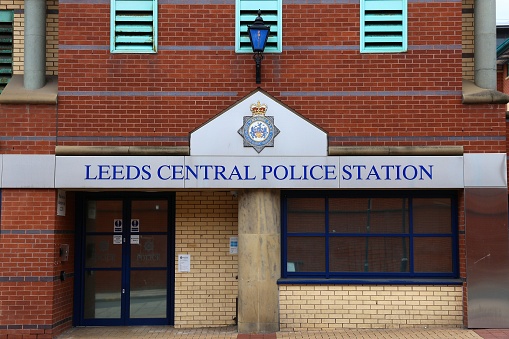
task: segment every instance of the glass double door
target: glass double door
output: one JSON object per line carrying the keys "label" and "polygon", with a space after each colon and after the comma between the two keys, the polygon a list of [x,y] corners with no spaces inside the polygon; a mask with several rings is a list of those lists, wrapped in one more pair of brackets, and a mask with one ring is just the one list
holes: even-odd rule
{"label": "glass double door", "polygon": [[172,222],[171,203],[171,199],[141,199],[133,198],[113,199],[89,198],[84,200],[83,218],[84,222],[81,279],[81,325],[133,325],[172,324],[173,319],[172,315],[173,272],[172,239],[170,230],[174,229]]}

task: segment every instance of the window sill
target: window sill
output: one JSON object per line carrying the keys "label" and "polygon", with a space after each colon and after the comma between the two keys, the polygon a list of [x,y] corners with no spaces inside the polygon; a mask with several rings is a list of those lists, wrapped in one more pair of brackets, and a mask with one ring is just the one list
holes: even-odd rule
{"label": "window sill", "polygon": [[45,86],[39,89],[31,90],[26,89],[23,85],[24,78],[23,75],[13,75],[9,82],[0,95],[0,104],[57,104],[58,86],[57,76],[47,76]]}
{"label": "window sill", "polygon": [[463,279],[459,278],[446,278],[442,279],[438,278],[383,278],[377,279],[363,278],[365,279],[357,278],[332,278],[328,279],[322,278],[282,278],[277,281],[277,285],[356,285],[459,285],[463,284]]}

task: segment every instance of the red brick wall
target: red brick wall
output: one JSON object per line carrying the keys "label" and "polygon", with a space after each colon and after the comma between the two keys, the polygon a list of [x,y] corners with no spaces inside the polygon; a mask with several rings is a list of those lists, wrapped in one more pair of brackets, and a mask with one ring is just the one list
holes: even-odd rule
{"label": "red brick wall", "polygon": [[0,105],[0,124],[2,128],[0,143],[0,154],[49,154],[54,153],[55,148],[56,134],[57,110],[56,105],[5,105]]}
{"label": "red brick wall", "polygon": [[[72,278],[61,281],[59,277],[61,271],[66,271],[71,278],[73,274],[74,221],[72,211],[65,217],[56,217],[56,194],[54,190],[31,189],[2,189],[2,210],[0,248],[0,302],[2,306],[0,313],[0,338],[35,338],[39,339],[50,338],[71,326],[72,310]],[[71,244],[71,254],[70,261],[62,263],[59,256],[59,248],[61,243]],[[68,212],[72,206],[72,197]]]}
{"label": "red brick wall", "polygon": [[[466,105],[461,104],[461,3],[409,3],[409,51],[405,53],[381,54],[359,54],[359,4],[283,5],[284,52],[280,54],[266,54],[262,68],[262,88],[329,132],[330,145],[352,146],[389,145],[464,145],[467,152],[505,152],[505,126],[501,105]],[[110,54],[109,49],[109,5],[75,4],[60,4],[60,21],[59,88],[63,92],[59,98],[58,129],[61,145],[187,145],[187,136],[194,129],[257,87],[254,81],[254,64],[251,54],[234,54],[234,7],[230,5],[192,5],[160,4],[159,12],[159,50],[157,54]],[[107,95],[108,91],[140,92],[135,95]],[[171,95],[145,96],[146,91],[171,92]],[[101,95],[76,95],[76,91],[100,91]],[[196,50],[194,46],[218,46],[213,50]],[[211,91],[211,96],[198,94]],[[220,97],[213,92],[224,92]],[[337,93],[329,97],[326,92]],[[385,90],[387,95],[376,93]]]}

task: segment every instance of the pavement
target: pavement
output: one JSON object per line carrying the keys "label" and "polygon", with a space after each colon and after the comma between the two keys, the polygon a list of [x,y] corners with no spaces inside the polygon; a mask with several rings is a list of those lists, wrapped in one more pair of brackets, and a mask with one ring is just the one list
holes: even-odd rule
{"label": "pavement", "polygon": [[236,327],[199,328],[189,329],[179,329],[167,326],[137,326],[135,327],[85,327],[73,328],[60,335],[56,339],[96,339],[101,338],[124,339],[160,339],[164,338],[193,339],[342,339],[346,338],[365,339],[381,338],[386,339],[490,339],[509,339],[509,329],[481,329],[475,330],[459,328],[438,327],[430,328],[375,329],[339,329],[323,331],[308,331],[296,332],[284,331],[268,334],[238,334]]}

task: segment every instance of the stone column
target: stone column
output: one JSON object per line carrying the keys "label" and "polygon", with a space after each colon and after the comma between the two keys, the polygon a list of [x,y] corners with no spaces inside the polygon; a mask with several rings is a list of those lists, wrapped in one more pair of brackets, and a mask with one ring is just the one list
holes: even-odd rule
{"label": "stone column", "polygon": [[41,88],[45,86],[46,60],[46,0],[24,0],[24,11],[25,15],[24,22],[24,86],[26,89],[33,90]]}
{"label": "stone column", "polygon": [[481,88],[497,90],[496,63],[496,0],[475,0],[474,5],[474,83]]}
{"label": "stone column", "polygon": [[238,329],[239,333],[267,333],[279,331],[279,298],[277,281],[280,277],[281,268],[280,245],[280,197],[279,190],[267,189],[254,189],[239,192],[238,199],[238,232],[239,248],[238,256],[239,276]]}

